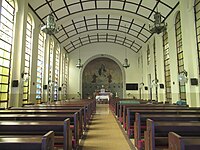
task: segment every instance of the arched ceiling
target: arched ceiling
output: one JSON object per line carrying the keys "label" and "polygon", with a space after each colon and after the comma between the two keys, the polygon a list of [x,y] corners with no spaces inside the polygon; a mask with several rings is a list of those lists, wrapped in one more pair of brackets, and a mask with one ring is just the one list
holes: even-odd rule
{"label": "arched ceiling", "polygon": [[29,6],[36,14],[40,19],[43,24],[45,24],[47,15],[52,12],[55,17],[58,27],[60,25],[59,32],[54,35],[55,37],[60,43],[68,53],[73,51],[82,46],[93,43],[100,42],[105,42],[119,44],[129,48],[133,51],[137,53],[141,49],[143,44],[147,42],[152,35],[149,30],[149,24],[152,24],[154,19],[154,13],[158,10],[162,15],[162,21],[165,21],[167,18],[179,4],[178,0],[30,0]]}

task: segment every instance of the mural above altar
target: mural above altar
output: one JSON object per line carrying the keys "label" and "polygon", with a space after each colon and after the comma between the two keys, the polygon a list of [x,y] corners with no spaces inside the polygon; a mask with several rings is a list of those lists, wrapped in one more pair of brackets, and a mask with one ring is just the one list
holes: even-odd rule
{"label": "mural above altar", "polygon": [[[123,91],[123,85],[122,72],[119,66],[116,62],[111,59],[102,57],[103,58],[97,58],[88,63],[85,68],[83,72],[82,81],[83,98],[87,98],[89,94],[89,96],[93,96],[94,99],[97,95],[93,93],[95,92],[102,92],[101,95],[101,96],[105,95],[109,95],[110,97],[109,93],[102,93],[104,92],[108,92],[113,93],[115,94],[111,96],[115,96],[116,91],[118,93],[120,97],[122,97]],[[105,89],[105,91],[100,91],[102,90],[100,89]],[[103,88],[102,88],[102,84],[105,87]]]}

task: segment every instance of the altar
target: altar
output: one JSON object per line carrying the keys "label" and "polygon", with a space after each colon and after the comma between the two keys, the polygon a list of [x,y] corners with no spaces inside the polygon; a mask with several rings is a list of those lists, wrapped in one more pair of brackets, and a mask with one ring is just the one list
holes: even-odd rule
{"label": "altar", "polygon": [[95,97],[97,102],[100,103],[109,103],[110,98],[112,97],[112,93],[110,92],[100,92],[96,93],[96,96]]}

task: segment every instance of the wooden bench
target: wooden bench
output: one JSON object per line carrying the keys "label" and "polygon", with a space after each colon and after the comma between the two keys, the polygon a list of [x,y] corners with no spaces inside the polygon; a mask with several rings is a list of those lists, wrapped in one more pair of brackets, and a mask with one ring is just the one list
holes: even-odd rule
{"label": "wooden bench", "polygon": [[[62,110],[63,111],[64,111],[63,115],[66,111],[64,110],[67,110],[67,114],[74,114],[76,111],[78,114],[78,123],[75,125],[78,125],[80,131],[79,134],[81,137],[83,133],[83,131],[86,127],[85,112],[81,112],[85,110],[81,108],[83,107],[68,107],[52,106],[40,106],[42,107],[36,106],[29,107],[31,106],[27,107],[13,107],[8,110],[12,110],[13,111],[7,113],[11,113],[15,110],[19,111],[20,110],[25,110],[26,113],[28,111],[29,114],[29,111],[28,110],[38,111],[40,111],[35,114],[40,114],[41,110],[44,111],[48,112],[52,110],[56,110],[57,111],[58,109],[61,115]],[[0,113],[1,115],[1,110]],[[73,122],[72,120],[71,123]],[[57,114],[56,112],[55,114]],[[51,113],[52,115],[52,112]]]}
{"label": "wooden bench", "polygon": [[[123,108],[130,107],[140,107],[138,108],[144,107],[155,106],[164,107],[173,106],[177,107],[177,105],[168,104],[164,104],[160,103],[162,104],[156,102],[154,103],[148,104],[148,101],[143,102],[139,100],[132,100],[133,102],[126,101],[123,103],[121,102],[120,104],[120,100],[117,104],[117,112],[116,112],[118,117],[122,116],[125,109]],[[182,105],[181,107],[183,107]]]}
{"label": "wooden bench", "polygon": [[200,121],[200,114],[198,115],[192,115],[194,114],[186,115],[176,115],[170,114],[172,115],[165,114],[159,115],[161,114],[143,114],[137,113],[135,114],[134,129],[134,139],[135,145],[139,150],[141,146],[142,137],[143,139],[144,135],[144,132],[146,128],[146,120],[148,119],[152,119],[154,121],[168,121],[174,123],[172,122],[177,122],[177,121],[181,122],[190,121]]}
{"label": "wooden bench", "polygon": [[47,132],[44,136],[40,137],[31,135],[32,136],[27,136],[21,137],[19,136],[9,137],[3,136],[5,137],[0,137],[0,149],[5,150],[54,150],[54,132],[52,131]]}
{"label": "wooden bench", "polygon": [[[54,131],[55,135],[55,146],[61,146],[65,149],[63,150],[71,150],[72,148],[72,135],[70,127],[70,120],[69,118],[63,121],[0,121],[0,134],[1,136],[10,135],[42,135],[49,131]],[[75,148],[79,145],[75,145],[75,147],[73,148]]]}
{"label": "wooden bench", "polygon": [[96,101],[95,99],[91,100],[86,99],[83,99],[79,100],[66,100],[51,102],[50,106],[51,105],[53,104],[54,105],[81,105],[86,106],[87,111],[89,115],[87,116],[90,117],[91,117],[92,113],[95,112],[96,108]]}
{"label": "wooden bench", "polygon": [[[144,110],[146,109],[138,109],[134,110],[127,108],[127,113],[125,125],[127,132],[128,136],[130,137],[134,136],[131,134],[134,134],[133,129],[135,129],[130,127],[132,126],[133,128],[135,119],[135,113],[138,113],[136,112],[143,114],[162,114],[162,115],[166,114],[170,115],[169,114],[179,115],[177,114],[193,114],[195,115],[200,114],[200,110],[196,109],[189,109],[181,110],[183,109],[178,110],[174,109],[157,109],[155,108],[151,110],[152,109],[147,110],[149,109]],[[124,122],[123,123],[124,125]]]}
{"label": "wooden bench", "polygon": [[78,120],[77,112],[73,114],[58,114],[42,115],[38,114],[34,115],[30,114],[0,114],[0,121],[34,121],[32,122],[37,121],[62,121],[69,117],[70,121],[70,127],[73,133],[73,140],[78,144],[81,137],[79,129]]}
{"label": "wooden bench", "polygon": [[[146,105],[141,104],[143,105],[134,106],[124,105],[122,110],[120,110],[119,119],[120,117],[124,127],[126,122],[126,121],[128,110],[130,111],[133,110],[140,110],[138,109],[145,110],[156,110],[154,109],[159,110],[165,109],[178,110],[185,110],[190,109],[189,107],[181,106],[174,105],[158,104],[153,104],[149,105],[148,103],[148,105],[144,104]],[[126,128],[125,126],[124,128]]]}
{"label": "wooden bench", "polygon": [[[78,124],[75,124],[74,129],[75,127],[75,131],[81,130],[79,131],[82,133],[83,133],[82,129],[83,131],[82,124],[83,126],[82,120],[84,120],[80,118],[82,118],[81,109],[75,110],[58,110],[54,109],[50,110],[39,110],[35,109],[37,110],[0,110],[0,114],[32,114],[37,115],[41,114],[45,115],[58,114],[71,114],[78,113]],[[77,137],[79,137],[79,132],[76,133]]]}
{"label": "wooden bench", "polygon": [[174,122],[172,123],[168,121],[169,122],[160,122],[154,121],[150,119],[147,119],[147,127],[145,132],[144,133],[145,150],[155,150],[164,149],[168,149],[168,133],[171,132],[176,132],[176,133],[181,135],[182,136],[200,136],[200,122]]}
{"label": "wooden bench", "polygon": [[169,132],[168,136],[169,150],[200,150],[200,136],[198,137],[193,137],[181,136],[173,132]]}
{"label": "wooden bench", "polygon": [[161,109],[167,109],[165,108],[172,109],[191,109],[187,106],[181,106],[169,104],[141,104],[139,105],[123,105],[119,107],[119,117],[120,117],[126,116],[127,110],[128,109],[137,109],[135,108],[140,109],[151,109],[155,107]]}
{"label": "wooden bench", "polygon": [[29,106],[26,107],[35,107],[33,108],[40,107],[38,108],[45,107],[57,107],[66,108],[67,106],[67,109],[74,109],[75,107],[79,107],[83,109],[84,113],[83,111],[84,117],[84,128],[86,131],[86,123],[88,126],[90,118],[91,117],[93,112],[96,110],[96,106],[94,102],[95,101],[88,101],[90,102],[86,101],[86,102],[81,100],[79,101],[61,101],[49,104],[41,104]]}

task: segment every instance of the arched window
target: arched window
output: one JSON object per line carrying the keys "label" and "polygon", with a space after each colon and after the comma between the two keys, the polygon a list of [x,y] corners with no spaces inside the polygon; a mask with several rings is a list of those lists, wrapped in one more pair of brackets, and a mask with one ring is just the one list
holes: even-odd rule
{"label": "arched window", "polygon": [[40,100],[41,102],[42,96],[42,87],[43,83],[42,85],[43,81],[42,83],[43,73],[44,61],[44,57],[45,41],[45,36],[44,32],[40,31],[38,42],[38,53],[37,68],[37,77],[36,92],[36,100]]}
{"label": "arched window", "polygon": [[168,35],[167,31],[164,31],[163,36],[163,52],[164,64],[164,68],[165,84],[166,100],[167,102],[172,103],[171,90],[171,83],[170,68],[170,64],[169,49]]}
{"label": "arched window", "polygon": [[[179,74],[184,72],[184,59],[182,45],[182,36],[181,25],[181,21],[180,12],[178,12],[175,19],[175,25],[176,41],[177,57],[178,73]],[[180,100],[186,100],[186,90],[185,83],[181,82],[179,82],[179,88]]]}
{"label": "arched window", "polygon": [[54,92],[54,100],[58,100],[58,93],[59,79],[59,67],[60,53],[60,48],[61,47],[57,46],[55,60],[55,77]]}
{"label": "arched window", "polygon": [[33,25],[33,21],[30,15],[27,15],[26,30],[26,39],[25,54],[25,58],[24,75],[24,80],[23,97],[23,103],[27,103],[29,99],[29,87],[30,83],[29,76],[31,76],[30,72],[31,66],[32,45]]}
{"label": "arched window", "polygon": [[13,35],[15,13],[15,9],[14,2],[13,0],[5,1],[7,0],[2,0],[0,3],[0,16],[1,14],[0,19],[0,103],[5,103],[1,105],[7,107],[8,107],[9,95],[9,86],[10,80],[11,62],[12,53]]}
{"label": "arched window", "polygon": [[196,32],[197,46],[198,61],[199,69],[198,67],[199,71],[199,77],[200,75],[200,0],[196,0],[195,3],[194,9],[195,15],[195,20],[196,28]]}

